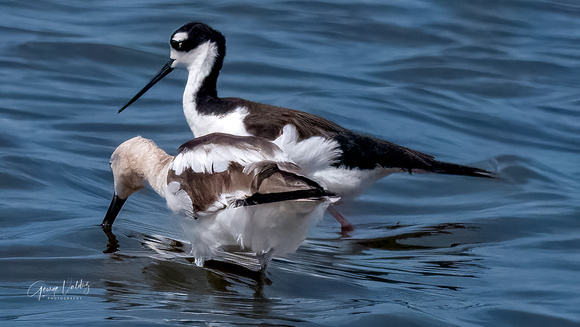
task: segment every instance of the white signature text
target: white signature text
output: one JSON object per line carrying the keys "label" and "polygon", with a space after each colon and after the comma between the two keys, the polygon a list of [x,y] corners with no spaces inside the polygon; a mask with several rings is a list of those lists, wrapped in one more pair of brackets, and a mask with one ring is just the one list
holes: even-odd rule
{"label": "white signature text", "polygon": [[58,300],[77,300],[82,299],[82,295],[88,295],[90,291],[90,285],[88,281],[78,280],[74,281],[70,278],[66,280],[63,280],[62,284],[54,285],[50,285],[43,281],[37,281],[31,284],[27,291],[27,296],[37,298],[39,302],[41,299]]}

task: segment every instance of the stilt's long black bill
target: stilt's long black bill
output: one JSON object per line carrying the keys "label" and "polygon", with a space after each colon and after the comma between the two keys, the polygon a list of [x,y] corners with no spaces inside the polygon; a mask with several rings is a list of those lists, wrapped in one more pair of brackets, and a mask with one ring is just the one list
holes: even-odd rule
{"label": "stilt's long black bill", "polygon": [[127,199],[122,199],[120,198],[115,194],[111,202],[103,221],[101,225],[103,229],[110,229],[113,223],[121,209],[126,200]]}
{"label": "stilt's long black bill", "polygon": [[170,59],[163,67],[155,77],[140,91],[124,106],[117,112],[119,113],[121,112],[128,107],[133,103],[136,101],[152,87],[158,82],[170,73],[174,69],[172,65],[175,60],[174,59]]}

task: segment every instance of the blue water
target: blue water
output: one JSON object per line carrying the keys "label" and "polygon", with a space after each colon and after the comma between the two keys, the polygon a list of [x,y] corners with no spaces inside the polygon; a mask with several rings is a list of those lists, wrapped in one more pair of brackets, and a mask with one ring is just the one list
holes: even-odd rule
{"label": "blue water", "polygon": [[[580,326],[580,5],[577,1],[496,0],[448,1],[284,1],[240,3],[236,1],[2,1],[0,7],[0,325],[135,325],[436,326]],[[175,237],[175,223],[161,197],[146,189],[128,199],[114,229],[121,248],[114,254],[103,253],[108,241],[99,226],[113,192],[108,160],[115,146],[137,134],[152,139],[171,154],[192,136],[181,112],[181,95],[186,73],[176,71],[121,115],[115,112],[147,82],[168,59],[168,37],[178,26],[193,20],[203,21],[226,34],[229,52],[218,84],[220,94],[304,110],[327,118],[347,127],[434,155],[443,160],[482,167],[498,173],[497,181],[453,176],[400,174],[381,180],[358,199],[341,209],[358,228],[348,237],[340,237],[338,224],[328,215],[315,227],[297,254],[273,261],[264,276],[226,265],[202,269],[184,260],[165,260],[147,246],[149,235]],[[55,298],[37,293],[41,285],[61,295]]]}

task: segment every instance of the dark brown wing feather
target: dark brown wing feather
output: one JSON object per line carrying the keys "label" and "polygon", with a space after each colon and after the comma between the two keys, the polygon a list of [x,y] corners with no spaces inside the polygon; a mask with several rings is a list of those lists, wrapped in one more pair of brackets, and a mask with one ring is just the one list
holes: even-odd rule
{"label": "dark brown wing feather", "polygon": [[218,200],[221,195],[225,193],[230,193],[239,190],[245,190],[249,192],[250,186],[252,182],[252,177],[242,172],[243,168],[239,163],[230,163],[229,167],[225,172],[211,173],[207,173],[195,172],[190,169],[185,169],[181,174],[176,175],[174,170],[169,169],[168,176],[168,183],[177,182],[180,184],[180,188],[186,192],[192,201],[193,212],[199,212],[204,211]]}

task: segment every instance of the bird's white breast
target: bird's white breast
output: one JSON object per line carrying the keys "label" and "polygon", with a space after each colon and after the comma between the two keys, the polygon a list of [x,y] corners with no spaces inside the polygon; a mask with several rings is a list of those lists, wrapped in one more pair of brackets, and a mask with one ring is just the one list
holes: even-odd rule
{"label": "bird's white breast", "polygon": [[220,132],[225,133],[242,136],[249,136],[243,122],[248,113],[247,109],[244,107],[238,107],[232,112],[225,115],[206,115],[198,113],[194,102],[184,103],[184,112],[188,123],[195,137],[203,136],[212,133]]}

